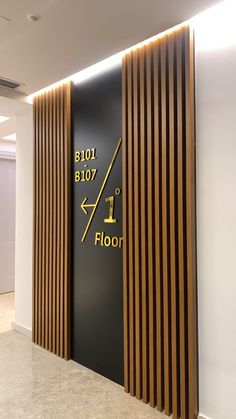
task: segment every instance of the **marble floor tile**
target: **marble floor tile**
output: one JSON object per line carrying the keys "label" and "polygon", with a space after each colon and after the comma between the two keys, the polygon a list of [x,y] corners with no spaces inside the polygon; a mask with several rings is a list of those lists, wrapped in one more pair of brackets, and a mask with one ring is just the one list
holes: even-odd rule
{"label": "marble floor tile", "polygon": [[167,417],[147,405],[126,394],[121,386],[72,361],[65,361],[33,344],[30,339],[14,331],[0,334],[0,419],[69,419],[73,418],[80,419],[163,419]]}
{"label": "marble floor tile", "polygon": [[0,294],[0,333],[2,333],[8,331],[12,329],[12,322],[14,319],[14,304],[15,292],[10,292],[12,293]]}

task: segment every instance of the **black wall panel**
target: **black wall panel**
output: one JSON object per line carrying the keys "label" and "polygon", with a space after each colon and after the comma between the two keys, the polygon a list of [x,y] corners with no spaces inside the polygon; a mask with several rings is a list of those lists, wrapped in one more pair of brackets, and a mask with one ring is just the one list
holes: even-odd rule
{"label": "black wall panel", "polygon": [[[119,384],[123,384],[123,301],[122,278],[122,165],[121,120],[121,67],[109,71],[72,88],[72,126],[73,148],[73,218],[72,222],[73,240],[73,272],[72,295],[72,358],[83,365],[113,380]],[[94,214],[86,235],[86,227],[93,210]],[[117,222],[104,222],[109,217]],[[113,159],[113,164],[109,175],[109,167]],[[97,205],[95,212],[93,205],[97,200]],[[83,180],[92,178],[95,174],[94,180]],[[95,151],[82,152],[89,149]],[[96,232],[98,240],[95,244]]]}

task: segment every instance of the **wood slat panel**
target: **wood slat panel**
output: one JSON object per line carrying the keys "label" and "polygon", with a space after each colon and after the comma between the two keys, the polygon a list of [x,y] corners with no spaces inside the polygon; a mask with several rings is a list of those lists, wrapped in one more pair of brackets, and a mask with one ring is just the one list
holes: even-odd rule
{"label": "wood slat panel", "polygon": [[188,26],[183,26],[126,55],[123,60],[123,187],[124,281],[124,304],[125,390],[169,415],[173,414],[173,419],[192,419],[197,417],[197,311],[196,284],[195,189],[195,122],[194,99],[194,49],[193,34]]}
{"label": "wood slat panel", "polygon": [[71,230],[70,226],[71,218],[70,214],[71,208],[71,189],[70,185],[71,175],[71,162],[70,103],[70,82],[34,98],[34,114],[35,136],[34,159],[35,170],[34,179],[34,229],[33,296],[34,300],[33,309],[33,341],[63,358],[70,359],[70,354],[70,244]]}

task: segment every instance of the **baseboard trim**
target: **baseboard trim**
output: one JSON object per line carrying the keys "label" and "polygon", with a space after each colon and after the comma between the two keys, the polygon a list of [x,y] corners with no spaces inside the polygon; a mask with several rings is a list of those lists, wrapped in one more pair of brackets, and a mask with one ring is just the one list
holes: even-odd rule
{"label": "baseboard trim", "polygon": [[198,416],[198,419],[211,419],[211,418],[200,413]]}
{"label": "baseboard trim", "polygon": [[20,324],[13,321],[12,324],[12,329],[28,337],[32,338],[32,330],[27,328],[24,326]]}

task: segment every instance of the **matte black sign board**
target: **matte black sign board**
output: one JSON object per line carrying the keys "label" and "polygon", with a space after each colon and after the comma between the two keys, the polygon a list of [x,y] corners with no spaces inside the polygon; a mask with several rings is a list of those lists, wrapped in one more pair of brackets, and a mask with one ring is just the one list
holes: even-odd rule
{"label": "matte black sign board", "polygon": [[74,360],[116,382],[123,385],[123,300],[122,277],[122,188],[121,91],[121,67],[118,67],[72,88],[72,124],[73,146],[73,219],[72,223],[73,239],[72,330],[72,356]]}

